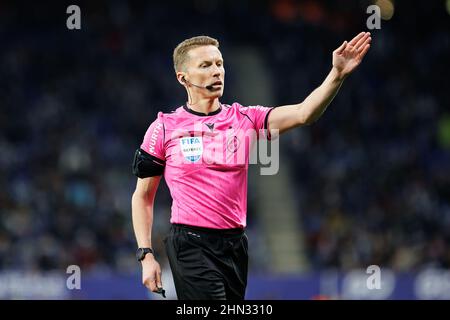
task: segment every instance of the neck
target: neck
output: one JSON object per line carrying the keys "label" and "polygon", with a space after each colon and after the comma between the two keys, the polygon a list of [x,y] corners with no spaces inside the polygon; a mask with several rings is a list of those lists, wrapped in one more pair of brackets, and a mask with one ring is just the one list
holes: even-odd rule
{"label": "neck", "polygon": [[208,114],[215,111],[220,108],[220,104],[218,98],[210,99],[212,98],[206,98],[202,99],[197,99],[193,104],[191,98],[187,105],[190,109],[201,113]]}

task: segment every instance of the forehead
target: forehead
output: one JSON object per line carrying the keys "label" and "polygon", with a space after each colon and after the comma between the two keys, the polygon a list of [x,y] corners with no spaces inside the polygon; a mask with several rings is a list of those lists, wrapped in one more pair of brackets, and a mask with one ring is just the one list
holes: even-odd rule
{"label": "forehead", "polygon": [[202,46],[191,49],[188,52],[189,60],[190,60],[195,63],[195,62],[199,62],[207,60],[209,61],[213,61],[217,60],[222,59],[222,56],[220,50],[216,47],[212,45],[207,45],[209,46]]}

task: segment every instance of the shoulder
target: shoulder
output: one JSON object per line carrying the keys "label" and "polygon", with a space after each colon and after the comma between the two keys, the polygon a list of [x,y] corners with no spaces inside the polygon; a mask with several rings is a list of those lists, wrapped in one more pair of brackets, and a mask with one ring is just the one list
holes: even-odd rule
{"label": "shoulder", "polygon": [[183,111],[183,106],[180,106],[168,112],[161,112],[163,111],[158,112],[158,118],[165,119],[169,119],[178,117],[182,115]]}
{"label": "shoulder", "polygon": [[245,107],[241,104],[238,102],[234,102],[230,105],[228,105],[229,108],[233,110],[240,111],[246,108],[247,107]]}
{"label": "shoulder", "polygon": [[231,104],[222,104],[222,105],[226,112],[227,113],[235,115],[244,115],[247,113],[248,109],[248,107],[244,106],[238,102],[234,102]]}
{"label": "shoulder", "polygon": [[259,105],[254,105],[244,106],[241,104],[237,102],[235,102],[231,105],[231,109],[232,108],[239,112],[243,114],[248,114],[253,112],[266,111],[267,107],[266,107]]}
{"label": "shoulder", "polygon": [[164,125],[164,126],[168,126],[175,125],[180,121],[182,121],[183,115],[183,107],[181,106],[173,110],[168,112],[158,112],[156,121],[158,121]]}

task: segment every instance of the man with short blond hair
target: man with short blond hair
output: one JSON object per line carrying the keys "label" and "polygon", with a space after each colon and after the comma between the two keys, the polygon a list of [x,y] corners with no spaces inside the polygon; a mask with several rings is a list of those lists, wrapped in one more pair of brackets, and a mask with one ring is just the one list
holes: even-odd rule
{"label": "man with short blond hair", "polygon": [[173,55],[173,59],[175,72],[181,71],[182,66],[183,67],[188,55],[188,51],[197,47],[211,45],[219,48],[219,41],[215,39],[208,36],[195,36],[197,37],[190,38],[185,40],[179,44],[177,46],[174,51]]}
{"label": "man with short blond hair", "polygon": [[[132,201],[132,220],[138,246],[137,258],[142,264],[142,283],[156,293],[162,288],[160,264],[154,258],[151,241],[154,199],[162,175],[165,179],[173,200],[171,212],[171,229],[164,241],[177,293],[178,299],[244,299],[247,282],[248,245],[245,233],[247,206],[247,178],[249,150],[246,137],[271,139],[271,130],[281,133],[300,126],[311,124],[319,118],[336,95],[345,78],[358,66],[369,49],[371,40],[370,33],[362,32],[349,42],[345,41],[333,53],[332,68],[324,82],[301,103],[273,108],[258,106],[243,106],[236,102],[230,105],[220,103],[219,98],[223,95],[225,71],[218,40],[205,36],[196,37],[185,40],[175,48],[173,57],[177,80],[187,90],[188,102],[170,113],[158,113],[158,117],[149,127],[133,161],[133,172],[138,178]],[[245,163],[236,160],[238,154],[244,154]],[[255,135],[247,135],[249,131],[255,132]]]}

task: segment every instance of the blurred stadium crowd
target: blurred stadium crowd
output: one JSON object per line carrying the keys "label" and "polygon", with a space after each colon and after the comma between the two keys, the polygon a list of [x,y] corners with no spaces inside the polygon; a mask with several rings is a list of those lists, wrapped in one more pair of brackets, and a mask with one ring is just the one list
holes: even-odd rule
{"label": "blurred stadium crowd", "polygon": [[[33,270],[65,269],[69,264],[76,264],[87,270],[134,272],[139,269],[134,257],[136,245],[131,223],[130,202],[135,183],[131,170],[132,157],[149,124],[160,110],[169,111],[185,102],[185,92],[175,80],[171,58],[172,50],[178,42],[193,35],[206,34],[219,38],[224,55],[234,46],[251,45],[262,51],[271,71],[278,105],[299,102],[322,81],[331,66],[331,52],[344,40],[365,28],[365,8],[372,2],[322,1],[243,1],[238,4],[224,1],[166,2],[131,2],[109,1],[82,4],[82,31],[68,31],[65,26],[66,14],[64,5],[19,4],[13,0],[0,3],[0,107],[0,269]],[[288,153],[295,176],[291,183],[296,191],[309,262],[313,269],[336,268],[344,270],[376,264],[399,270],[413,270],[429,265],[450,268],[450,122],[448,84],[450,45],[449,13],[445,11],[445,1],[423,2],[410,6],[398,2],[393,19],[382,23],[382,29],[372,31],[373,45],[363,64],[345,83],[338,96],[320,120],[311,126],[286,134],[282,139],[281,151]],[[165,186],[157,195],[157,216],[164,217],[154,228],[157,250],[169,222],[170,196]],[[228,70],[227,84],[239,75],[239,70]],[[226,90],[223,102],[230,103],[234,101]],[[254,269],[266,268],[253,260]],[[250,227],[258,229],[257,220]],[[250,210],[249,216],[258,216]]]}

